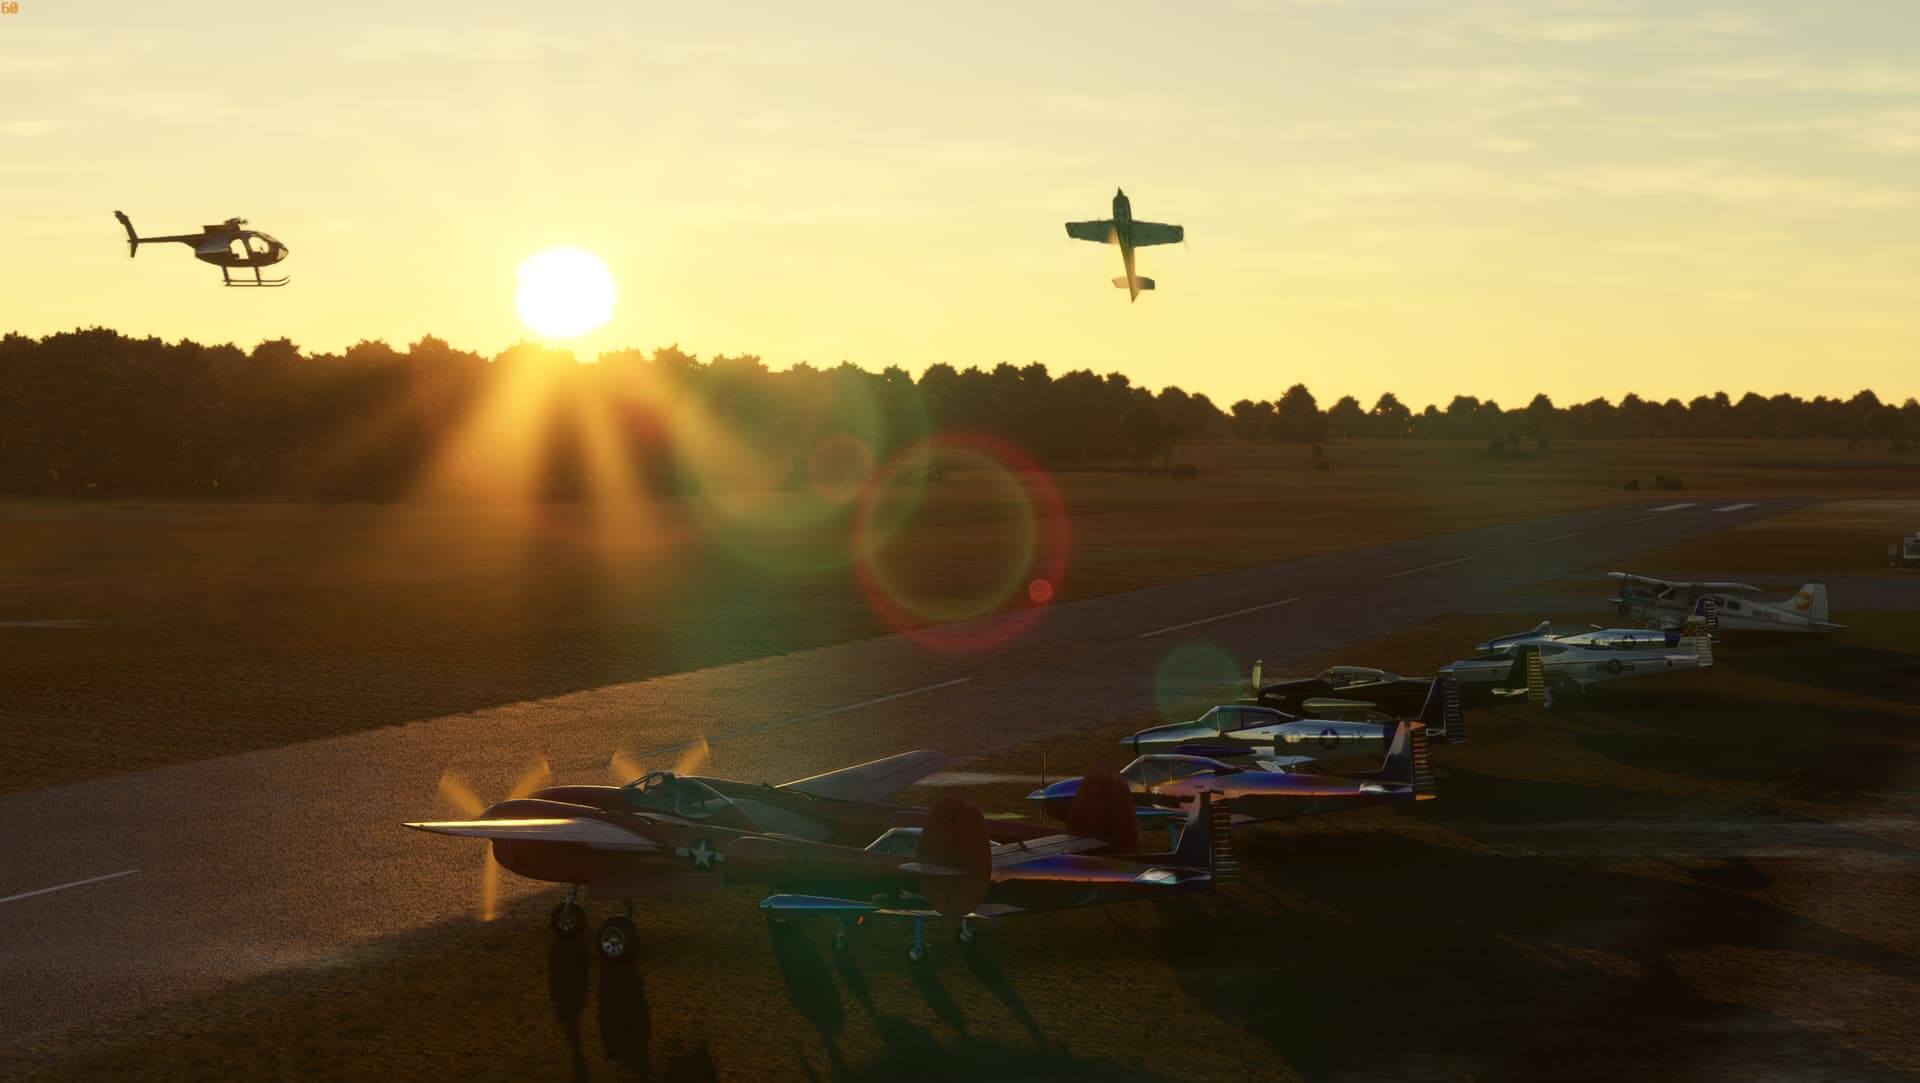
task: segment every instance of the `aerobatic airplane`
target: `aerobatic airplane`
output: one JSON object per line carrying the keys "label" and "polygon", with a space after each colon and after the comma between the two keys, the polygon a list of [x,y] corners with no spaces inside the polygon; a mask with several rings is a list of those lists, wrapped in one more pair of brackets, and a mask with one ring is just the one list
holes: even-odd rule
{"label": "aerobatic airplane", "polygon": [[[1120,740],[1137,754],[1212,748],[1199,754],[1228,758],[1248,754],[1271,757],[1285,754],[1304,759],[1327,759],[1352,755],[1384,755],[1399,720],[1370,708],[1347,707],[1327,712],[1329,717],[1300,718],[1269,708],[1241,705],[1223,705],[1212,708],[1195,721],[1146,728]],[[1441,678],[1429,683],[1427,698],[1418,716],[1431,739],[1450,744],[1464,743],[1466,734],[1457,687],[1451,679]]]}
{"label": "aerobatic airplane", "polygon": [[1737,582],[1678,582],[1620,572],[1609,572],[1609,577],[1623,581],[1618,595],[1610,600],[1622,614],[1662,627],[1680,624],[1703,597],[1713,599],[1718,628],[1729,631],[1826,632],[1843,629],[1842,625],[1829,623],[1826,586],[1819,582],[1810,582],[1779,603],[1759,600],[1760,588]]}
{"label": "aerobatic airplane", "polygon": [[[1121,772],[1138,804],[1150,808],[1186,810],[1207,795],[1226,803],[1234,823],[1247,823],[1429,799],[1434,785],[1425,726],[1416,720],[1396,723],[1394,739],[1378,770],[1348,775],[1332,775],[1295,771],[1302,758],[1264,759],[1256,757],[1250,765],[1230,764],[1219,758],[1204,754],[1152,754],[1139,757]],[[1077,798],[1083,779],[1064,779],[1029,794],[1029,799],[1043,802],[1050,813]]]}
{"label": "aerobatic airplane", "polygon": [[1140,852],[1136,808],[1126,784],[1110,772],[1092,776],[1069,804],[1066,833],[995,846],[989,840],[988,822],[971,802],[954,794],[943,798],[928,811],[924,827],[897,829],[862,850],[767,836],[737,838],[726,850],[728,882],[766,884],[781,892],[762,899],[760,909],[769,921],[782,922],[816,918],[836,918],[835,951],[845,951],[849,931],[873,918],[912,922],[911,963],[927,959],[923,922],[941,918],[958,921],[960,943],[973,944],[975,922],[1025,914],[1134,901],[1158,900],[1210,889],[1239,878],[1227,808],[1207,794],[1188,812],[1173,848],[1162,852]]}
{"label": "aerobatic airplane", "polygon": [[1136,275],[1135,249],[1139,247],[1177,243],[1185,239],[1183,226],[1134,220],[1131,215],[1130,202],[1122,189],[1113,198],[1111,219],[1065,223],[1067,234],[1072,238],[1103,244],[1117,244],[1120,249],[1125,275],[1113,279],[1113,286],[1130,290],[1130,301],[1135,300],[1141,291],[1155,289],[1155,280]]}

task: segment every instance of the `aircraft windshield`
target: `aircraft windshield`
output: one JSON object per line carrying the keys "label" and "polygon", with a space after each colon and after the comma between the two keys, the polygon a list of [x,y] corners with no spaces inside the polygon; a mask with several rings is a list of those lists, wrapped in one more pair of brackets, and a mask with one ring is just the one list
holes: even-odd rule
{"label": "aircraft windshield", "polygon": [[730,800],[696,779],[678,777],[669,772],[653,772],[622,789],[627,805],[635,810],[654,812],[689,820],[710,820],[730,814],[737,818],[746,818]]}

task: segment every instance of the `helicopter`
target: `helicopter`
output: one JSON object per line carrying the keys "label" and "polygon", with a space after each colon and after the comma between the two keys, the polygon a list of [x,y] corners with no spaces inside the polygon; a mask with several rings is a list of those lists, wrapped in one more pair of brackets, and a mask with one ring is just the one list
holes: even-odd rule
{"label": "helicopter", "polygon": [[[291,277],[268,278],[262,277],[261,268],[279,263],[290,253],[283,243],[263,232],[245,228],[246,220],[232,217],[220,224],[204,226],[199,234],[139,237],[125,212],[116,211],[115,216],[127,232],[130,258],[135,256],[141,243],[178,242],[193,246],[196,259],[221,267],[224,286],[266,287],[285,286]],[[230,268],[253,268],[254,282],[231,278]]]}

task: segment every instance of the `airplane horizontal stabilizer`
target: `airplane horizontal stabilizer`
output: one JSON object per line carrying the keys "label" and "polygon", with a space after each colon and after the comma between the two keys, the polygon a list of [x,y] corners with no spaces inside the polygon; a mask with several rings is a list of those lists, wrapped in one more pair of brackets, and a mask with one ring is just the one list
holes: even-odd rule
{"label": "airplane horizontal stabilizer", "polygon": [[[1153,290],[1155,286],[1153,279],[1137,275],[1132,281],[1138,290]],[[1129,279],[1123,275],[1112,280],[1114,287],[1125,289],[1129,287]]]}

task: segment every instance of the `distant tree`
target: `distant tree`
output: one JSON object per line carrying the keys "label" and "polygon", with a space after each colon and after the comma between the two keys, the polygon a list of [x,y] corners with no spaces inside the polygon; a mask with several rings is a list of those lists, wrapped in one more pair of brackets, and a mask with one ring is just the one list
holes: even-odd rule
{"label": "distant tree", "polygon": [[1319,442],[1326,436],[1326,420],[1309,390],[1302,384],[1295,384],[1286,391],[1276,405],[1276,438],[1293,442]]}
{"label": "distant tree", "polygon": [[1349,395],[1340,398],[1326,413],[1327,429],[1330,435],[1341,437],[1357,437],[1365,434],[1367,427],[1367,417],[1356,398]]}
{"label": "distant tree", "polygon": [[1369,414],[1371,431],[1377,436],[1396,437],[1406,436],[1412,429],[1412,412],[1391,392],[1386,392],[1379,397]]}
{"label": "distant tree", "polygon": [[1231,406],[1232,428],[1234,435],[1243,440],[1254,440],[1271,436],[1274,424],[1274,408],[1271,402],[1256,402],[1242,399]]}

